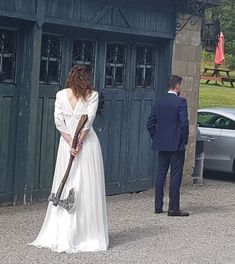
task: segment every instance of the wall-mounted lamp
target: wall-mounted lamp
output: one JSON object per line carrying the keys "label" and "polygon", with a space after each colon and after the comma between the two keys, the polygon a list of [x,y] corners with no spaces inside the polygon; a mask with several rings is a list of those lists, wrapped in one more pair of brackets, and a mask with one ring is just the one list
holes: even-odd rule
{"label": "wall-mounted lamp", "polygon": [[218,18],[214,19],[210,20],[212,21],[205,21],[202,26],[202,33],[201,37],[202,43],[203,48],[208,52],[215,52],[216,46],[217,46],[218,38],[220,31],[220,22]]}

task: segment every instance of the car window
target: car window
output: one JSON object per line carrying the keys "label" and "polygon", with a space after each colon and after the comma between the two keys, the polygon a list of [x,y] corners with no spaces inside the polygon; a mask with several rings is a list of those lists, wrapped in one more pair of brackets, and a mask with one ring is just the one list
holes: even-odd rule
{"label": "car window", "polygon": [[225,123],[224,123],[222,128],[224,129],[235,130],[235,121],[231,120],[232,119],[225,118]]}
{"label": "car window", "polygon": [[218,117],[220,118],[216,119],[215,123],[215,127],[218,128],[224,129],[226,126],[228,119],[224,117]]}
{"label": "car window", "polygon": [[221,119],[221,116],[217,114],[206,112],[200,112],[199,111],[198,116],[197,122],[199,127],[217,128],[221,128],[219,127],[218,126],[218,121],[216,124],[216,122],[220,117]]}
{"label": "car window", "polygon": [[197,122],[199,127],[216,128],[220,129],[224,129],[235,130],[235,121],[232,120],[223,116],[217,114],[205,112],[199,112],[198,114],[198,118]]}

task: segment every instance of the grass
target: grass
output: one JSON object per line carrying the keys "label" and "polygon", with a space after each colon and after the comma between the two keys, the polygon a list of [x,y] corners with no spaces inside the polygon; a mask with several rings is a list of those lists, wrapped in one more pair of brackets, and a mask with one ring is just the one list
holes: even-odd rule
{"label": "grass", "polygon": [[229,74],[231,77],[235,78],[235,69],[233,72],[232,70]]}
{"label": "grass", "polygon": [[[209,84],[205,84],[205,80],[201,80],[199,98],[199,108],[214,107],[234,107],[235,109],[235,87],[233,89],[228,82],[223,83],[226,85],[216,85],[210,84],[214,82],[210,82]],[[207,53],[203,54],[203,53],[201,67],[201,72],[203,72],[203,68],[205,67],[214,68],[214,55],[211,53]],[[235,70],[231,70],[229,74],[230,74],[230,77],[235,78]],[[223,65],[219,68],[223,68],[228,69],[227,65]],[[235,81],[233,84],[235,85]]]}
{"label": "grass", "polygon": [[225,86],[219,85],[214,85],[208,84],[206,85],[203,80],[200,85],[199,102],[199,108],[212,107],[234,107],[235,109],[235,87],[233,88],[227,86],[228,82]]}

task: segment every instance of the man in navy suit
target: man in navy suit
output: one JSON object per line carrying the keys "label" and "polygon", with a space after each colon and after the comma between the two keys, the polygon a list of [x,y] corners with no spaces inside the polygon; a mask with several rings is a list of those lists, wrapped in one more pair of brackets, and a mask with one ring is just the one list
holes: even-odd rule
{"label": "man in navy suit", "polygon": [[164,186],[169,166],[170,168],[170,186],[169,199],[168,216],[188,216],[190,213],[181,211],[179,206],[180,194],[180,187],[182,179],[185,156],[185,146],[188,142],[189,125],[188,121],[187,102],[185,98],[180,97],[182,77],[175,75],[171,75],[168,80],[168,86],[169,90],[167,94],[158,99],[154,105],[152,112],[148,120],[147,125],[150,135],[153,141],[152,144],[152,150],[159,152],[159,166],[155,184],[155,213],[162,213],[164,190]]}

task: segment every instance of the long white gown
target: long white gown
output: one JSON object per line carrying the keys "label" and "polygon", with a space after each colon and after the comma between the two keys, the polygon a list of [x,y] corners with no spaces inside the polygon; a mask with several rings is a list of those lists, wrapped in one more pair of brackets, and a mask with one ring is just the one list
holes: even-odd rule
{"label": "long white gown", "polygon": [[[30,245],[49,248],[53,251],[75,253],[79,251],[103,251],[108,249],[108,238],[105,189],[103,163],[102,154],[98,138],[92,126],[95,117],[98,104],[98,93],[94,90],[86,103],[80,99],[77,103],[75,108],[73,109],[68,99],[66,88],[57,93],[56,97],[54,117],[56,126],[58,130],[68,134],[74,135],[77,125],[82,114],[88,114],[88,121],[83,130],[90,129],[85,139],[81,150],[74,160],[72,166],[69,177],[62,194],[61,199],[67,198],[70,188],[75,188],[76,196],[76,203],[73,212],[70,214],[64,209],[58,206],[56,207],[49,202],[45,219],[40,232],[36,240]],[[56,192],[65,172],[69,159],[69,146],[61,135],[58,149],[57,158],[52,188],[52,192]]]}

